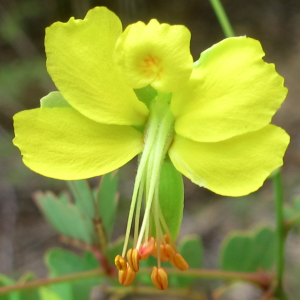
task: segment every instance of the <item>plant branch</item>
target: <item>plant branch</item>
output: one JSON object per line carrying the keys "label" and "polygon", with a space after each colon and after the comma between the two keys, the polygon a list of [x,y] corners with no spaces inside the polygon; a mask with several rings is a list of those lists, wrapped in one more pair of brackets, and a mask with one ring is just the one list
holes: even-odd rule
{"label": "plant branch", "polygon": [[[251,282],[258,285],[264,289],[267,289],[270,285],[271,280],[267,274],[263,273],[248,273],[227,271],[217,270],[195,269],[190,269],[184,272],[178,270],[173,268],[164,268],[168,274],[174,274],[182,276],[189,276],[197,278],[219,279],[230,280],[241,280]],[[22,284],[18,284],[10,286],[5,286],[0,288],[0,295],[8,293],[14,291],[19,291],[26,290],[34,288],[38,288],[42,286],[50,285],[64,282],[68,282],[90,278],[97,277],[101,277],[106,275],[103,269],[95,269],[87,271],[75,273],[68,275],[59,276],[54,278],[49,278],[39,279],[29,282]],[[139,272],[145,274],[150,274],[152,269],[150,268],[141,268]]]}
{"label": "plant branch", "polygon": [[39,279],[21,284],[17,284],[9,286],[4,286],[0,288],[0,295],[2,294],[6,294],[13,291],[19,291],[31,289],[40,287],[59,283],[68,282],[96,277],[101,277],[105,275],[105,272],[101,269],[96,269],[92,270],[65,275],[64,275],[53,278],[47,278]]}
{"label": "plant branch", "polygon": [[[124,297],[129,294],[137,294],[166,295],[187,296],[191,298],[192,299],[203,300],[207,300],[203,295],[199,293],[188,288],[171,288],[162,291],[157,289],[153,287],[137,286],[121,287],[117,287],[107,286],[102,289],[106,293],[114,293],[117,297],[117,295],[121,295],[121,297]],[[116,297],[111,299],[121,299]]]}
{"label": "plant branch", "polygon": [[[270,286],[271,282],[270,276],[265,273],[261,272],[251,273],[242,272],[228,271],[219,270],[201,269],[188,269],[187,271],[181,272],[174,268],[164,268],[168,274],[175,274],[184,277],[186,276],[198,278],[214,279],[233,280],[238,280],[247,281],[258,285],[264,289],[268,288]],[[143,268],[139,272],[145,273]]]}

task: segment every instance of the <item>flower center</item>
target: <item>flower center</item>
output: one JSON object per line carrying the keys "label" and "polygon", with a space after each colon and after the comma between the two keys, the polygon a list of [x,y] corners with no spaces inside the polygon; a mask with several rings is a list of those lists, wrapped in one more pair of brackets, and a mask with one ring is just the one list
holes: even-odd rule
{"label": "flower center", "polygon": [[153,80],[157,79],[160,80],[161,78],[161,73],[163,72],[163,68],[161,65],[161,59],[154,55],[148,54],[142,61],[139,65],[139,67],[142,73],[148,78],[153,78]]}

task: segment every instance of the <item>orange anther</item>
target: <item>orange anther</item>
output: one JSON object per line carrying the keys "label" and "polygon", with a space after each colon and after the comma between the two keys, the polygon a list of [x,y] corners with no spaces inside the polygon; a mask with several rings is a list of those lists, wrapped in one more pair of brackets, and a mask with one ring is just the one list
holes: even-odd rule
{"label": "orange anther", "polygon": [[129,264],[131,268],[134,272],[138,272],[139,268],[139,264],[140,256],[137,249],[129,249],[127,253],[127,259]]}
{"label": "orange anther", "polygon": [[164,238],[167,244],[171,243],[170,242],[169,237],[166,233],[164,236]]}
{"label": "orange anther", "polygon": [[[165,248],[165,246],[164,245],[160,245],[160,257],[161,261],[166,262],[169,260],[169,256],[168,258]],[[155,242],[155,246],[153,251],[152,254],[155,258],[158,258],[158,252],[157,245]]]}
{"label": "orange anther", "polygon": [[118,276],[119,281],[123,286],[127,286],[129,285],[134,281],[136,274],[130,267],[128,263],[127,264],[125,271],[119,271]]}
{"label": "orange anther", "polygon": [[184,271],[188,269],[189,267],[188,263],[186,261],[182,256],[180,253],[176,253],[176,254],[171,260],[170,258],[170,263],[177,268],[182,271]]}
{"label": "orange anther", "polygon": [[149,256],[150,255],[143,255],[145,256],[141,256],[140,259],[141,260],[147,260]]}
{"label": "orange anther", "polygon": [[139,250],[139,255],[143,257],[143,256],[147,256],[151,254],[153,251],[155,244],[155,239],[152,237],[151,237],[147,240],[149,241],[144,242],[141,246]]}
{"label": "orange anther", "polygon": [[151,279],[156,288],[160,290],[165,290],[168,286],[168,276],[164,269],[162,268],[153,267],[151,274]]}
{"label": "orange anther", "polygon": [[166,255],[170,258],[172,258],[176,255],[176,251],[173,246],[169,245],[171,244],[166,244],[165,247],[165,251]]}
{"label": "orange anther", "polygon": [[126,269],[127,262],[126,261],[122,256],[118,255],[115,258],[114,263],[115,261],[115,264],[119,271],[125,271]]}

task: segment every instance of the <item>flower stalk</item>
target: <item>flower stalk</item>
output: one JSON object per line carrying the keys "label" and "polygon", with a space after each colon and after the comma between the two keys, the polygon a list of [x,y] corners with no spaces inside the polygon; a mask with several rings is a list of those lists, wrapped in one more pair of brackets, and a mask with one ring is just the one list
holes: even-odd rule
{"label": "flower stalk", "polygon": [[210,2],[213,8],[216,15],[221,26],[225,36],[228,37],[234,37],[235,35],[235,34],[228,18],[220,0],[210,0]]}
{"label": "flower stalk", "polygon": [[276,293],[281,299],[286,299],[283,296],[283,285],[284,263],[285,263],[284,256],[284,250],[286,234],[285,229],[283,211],[283,197],[282,180],[281,171],[279,168],[272,177],[273,181],[275,199],[276,221],[276,234],[277,238],[276,257],[276,262],[277,286]]}

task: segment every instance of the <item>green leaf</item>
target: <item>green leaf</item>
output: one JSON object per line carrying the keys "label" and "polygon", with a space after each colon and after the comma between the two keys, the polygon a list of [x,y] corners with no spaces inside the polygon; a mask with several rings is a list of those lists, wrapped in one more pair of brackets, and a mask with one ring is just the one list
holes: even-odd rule
{"label": "green leaf", "polygon": [[[39,293],[37,289],[30,289],[20,292],[20,299],[23,300],[39,300],[40,298]],[[32,272],[28,272],[24,274],[23,274],[19,280],[18,279],[18,283],[22,283],[30,282],[37,279],[36,275]]]}
{"label": "green leaf", "polygon": [[180,229],[183,215],[184,199],[184,189],[182,175],[175,168],[169,158],[166,158],[162,166],[160,182],[159,191],[160,206],[164,217],[172,236],[175,241],[177,237]]}
{"label": "green leaf", "polygon": [[[87,271],[99,268],[98,260],[90,253],[86,252],[83,258],[78,256],[71,252],[62,249],[56,248],[58,249],[51,249],[46,255],[45,260],[50,272],[50,277],[54,277],[62,275],[71,274],[77,272]],[[73,281],[69,283],[64,283],[53,285],[50,289],[65,300],[88,300],[89,298],[92,287],[101,283],[102,278],[87,278],[89,279],[84,279]]]}
{"label": "green leaf", "polygon": [[255,272],[261,269],[266,270],[270,270],[273,266],[275,262],[275,258],[276,236],[274,230],[266,227],[254,231],[242,232],[231,232],[224,240],[221,247],[220,257],[221,269],[228,271]]}
{"label": "green leaf", "polygon": [[89,185],[87,181],[85,180],[76,180],[74,181],[68,181],[68,186],[74,198],[75,202],[75,204],[79,209],[85,216],[90,218],[93,219],[95,218],[95,200]]}
{"label": "green leaf", "polygon": [[[11,292],[11,293],[0,295],[0,300],[20,300],[20,296],[19,293],[15,292]],[[15,284],[15,281],[6,276],[2,274],[0,274],[0,287],[2,287]]]}
{"label": "green leaf", "polygon": [[98,201],[98,205],[99,215],[102,220],[102,223],[106,231],[108,239],[110,238],[113,228],[116,214],[116,210],[119,196],[117,192],[118,186],[118,171],[116,171],[102,176],[99,189],[99,193],[97,197]]}
{"label": "green leaf", "polygon": [[292,203],[290,204],[285,204],[284,207],[284,214],[285,218],[288,222],[291,221],[292,221],[292,226],[297,225],[300,223],[300,197],[295,197],[297,198],[294,198]]}
{"label": "green leaf", "polygon": [[60,233],[67,236],[84,242],[89,244],[93,244],[97,239],[92,220],[83,215],[79,209],[69,201],[70,202],[66,202],[65,196],[58,198],[53,193],[49,192],[44,193],[40,192],[36,192],[34,195],[34,199],[41,210],[45,217],[54,228]]}
{"label": "green leaf", "polygon": [[40,297],[41,300],[63,300],[63,299],[49,288],[43,287],[39,289],[39,293]]}
{"label": "green leaf", "polygon": [[[151,280],[151,271],[148,273],[150,274],[142,274],[138,272],[136,275],[135,283],[141,282],[149,286],[154,286]],[[151,255],[146,260],[140,261],[140,268],[150,268],[150,271],[153,267],[153,266],[157,266],[157,259]],[[162,267],[168,267],[171,265],[168,263],[162,263]]]}
{"label": "green leaf", "polygon": [[[111,264],[114,265],[114,260],[117,255],[121,255],[123,249],[124,241],[124,236],[122,236],[117,239],[117,240],[110,244],[109,243],[108,250],[108,258]],[[131,239],[130,238],[128,245],[128,249],[132,248],[132,246],[133,244]]]}
{"label": "green leaf", "polygon": [[61,94],[60,92],[56,91],[52,92],[51,92],[40,100],[40,107],[42,108],[46,108],[63,107],[70,107],[69,103],[67,102]]}
{"label": "green leaf", "polygon": [[[202,242],[201,242],[200,238],[196,235],[188,235],[190,236],[185,236],[180,242],[179,246],[178,247],[178,252],[182,255],[189,265],[189,268],[200,268],[202,264],[203,248]],[[190,277],[177,275],[170,279],[171,282],[174,282],[174,286],[180,287],[184,287],[189,286],[196,280],[194,277]]]}

